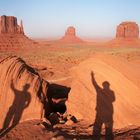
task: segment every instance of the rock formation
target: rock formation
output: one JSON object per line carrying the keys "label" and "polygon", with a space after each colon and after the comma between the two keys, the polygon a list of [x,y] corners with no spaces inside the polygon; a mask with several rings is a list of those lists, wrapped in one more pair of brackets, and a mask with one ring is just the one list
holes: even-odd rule
{"label": "rock formation", "polygon": [[138,39],[139,37],[139,29],[138,25],[134,22],[122,22],[121,24],[117,26],[116,37],[117,38],[125,38],[128,39],[126,38],[130,39],[128,38]]}
{"label": "rock formation", "polygon": [[[13,56],[12,57],[8,57],[1,61],[0,64],[0,76],[1,74],[0,81],[0,113],[1,111],[0,115],[0,128],[5,127],[5,128],[11,125],[16,125],[19,121],[23,121],[29,119],[36,118],[40,118],[40,114],[42,103],[39,101],[38,94],[41,87],[42,89],[46,87],[48,83],[42,80],[39,76],[34,70],[34,69],[30,67],[21,59],[17,57]],[[44,91],[45,93],[45,90],[41,90]],[[42,85],[43,82],[43,87]]]}
{"label": "rock formation", "polygon": [[76,37],[76,32],[74,27],[70,26],[70,28],[69,26],[65,33],[65,36],[70,36],[68,37],[72,36]]}
{"label": "rock formation", "polygon": [[5,33],[7,34],[0,34],[0,50],[15,50],[19,49],[30,48],[38,45],[37,44],[37,43],[31,39],[26,36],[22,34],[9,34]]}
{"label": "rock formation", "polygon": [[[68,111],[67,112],[74,115],[78,119],[86,120],[89,124],[93,124],[97,118],[97,114],[105,121],[112,121],[113,116],[113,128],[120,128],[131,125],[140,125],[140,104],[139,100],[140,96],[139,92],[140,90],[140,83],[139,78],[140,80],[139,72],[140,68],[138,69],[136,64],[131,67],[129,62],[124,59],[113,56],[103,55],[94,55],[94,57],[84,61],[72,70],[72,74],[74,78],[71,86],[71,90],[67,104]],[[91,74],[93,70],[93,79]]]}
{"label": "rock formation", "polygon": [[23,25],[22,26],[22,22],[21,20],[21,25],[18,25],[17,22],[17,18],[13,16],[6,16],[4,15],[0,17],[0,34],[7,33],[20,34],[24,34]]}
{"label": "rock formation", "polygon": [[70,26],[71,27],[68,27],[65,33],[65,36],[60,39],[60,42],[67,43],[83,43],[83,41],[81,39],[76,36],[76,29],[74,27]]}
{"label": "rock formation", "polygon": [[0,129],[3,128],[3,130],[9,128],[7,127],[13,126],[22,121],[33,119],[41,119],[41,117],[45,117],[49,119],[49,115],[54,112],[59,112],[63,113],[66,111],[66,107],[65,102],[67,100],[70,89],[69,87],[49,83],[41,78],[39,74],[31,67],[26,64],[22,59],[15,56],[10,56],[0,61],[0,113]]}
{"label": "rock formation", "polygon": [[36,43],[32,40],[27,37],[24,33],[24,30],[23,25],[21,20],[20,25],[18,25],[17,20],[17,18],[13,16],[6,16],[4,15],[0,17],[0,50],[14,49],[28,47],[34,46]]}

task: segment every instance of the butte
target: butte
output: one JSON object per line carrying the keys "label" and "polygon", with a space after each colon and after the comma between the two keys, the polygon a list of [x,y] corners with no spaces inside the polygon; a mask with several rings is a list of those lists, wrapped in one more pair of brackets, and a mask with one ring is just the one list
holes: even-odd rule
{"label": "butte", "polygon": [[30,39],[24,34],[24,30],[23,25],[21,20],[20,25],[18,25],[17,20],[17,18],[13,16],[8,16],[2,15],[4,16],[0,16],[0,50],[6,50],[13,49],[22,48],[30,46],[30,47],[34,45],[35,43],[34,41]]}
{"label": "butte", "polygon": [[59,42],[64,43],[69,43],[67,44],[71,43],[74,44],[74,43],[78,44],[76,43],[83,43],[84,41],[78,37],[76,35],[76,30],[73,26],[69,26],[71,27],[68,27],[66,31],[64,36],[59,40]]}
{"label": "butte", "polygon": [[116,38],[109,42],[110,44],[108,45],[115,46],[123,46],[121,47],[125,46],[123,47],[127,46],[132,47],[134,46],[135,47],[140,46],[139,31],[139,27],[137,23],[136,22],[132,22],[128,21],[130,22],[123,22],[117,26],[116,31]]}

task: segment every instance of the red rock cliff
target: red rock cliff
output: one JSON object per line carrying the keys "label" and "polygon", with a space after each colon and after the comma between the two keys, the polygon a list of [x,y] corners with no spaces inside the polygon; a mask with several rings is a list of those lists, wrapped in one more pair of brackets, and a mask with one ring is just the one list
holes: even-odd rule
{"label": "red rock cliff", "polygon": [[121,24],[117,26],[116,38],[139,38],[139,29],[138,25],[134,22],[122,22]]}
{"label": "red rock cliff", "polygon": [[69,27],[68,27],[65,33],[65,36],[76,36],[75,28],[71,26]]}
{"label": "red rock cliff", "polygon": [[71,27],[68,27],[65,33],[65,36],[60,39],[61,42],[66,43],[83,43],[83,40],[76,36],[76,30],[73,26],[69,26]]}
{"label": "red rock cliff", "polygon": [[21,25],[18,25],[17,20],[17,18],[13,16],[6,16],[4,15],[0,17],[0,34],[7,33],[22,34],[24,34],[23,25],[22,26],[22,22],[21,20]]}

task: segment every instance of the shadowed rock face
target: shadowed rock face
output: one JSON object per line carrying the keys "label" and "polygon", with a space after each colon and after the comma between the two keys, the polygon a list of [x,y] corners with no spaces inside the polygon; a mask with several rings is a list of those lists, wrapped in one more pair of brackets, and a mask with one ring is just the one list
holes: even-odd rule
{"label": "shadowed rock face", "polygon": [[118,26],[117,27],[116,38],[127,38],[125,39],[130,38],[137,38],[135,39],[139,38],[139,29],[138,25],[134,22],[123,22]]}
{"label": "shadowed rock face", "polygon": [[60,39],[60,42],[65,43],[83,43],[83,41],[79,38],[76,36],[76,30],[73,26],[69,26],[71,27],[68,27],[65,33],[65,36],[61,38],[63,39]]}
{"label": "shadowed rock face", "polygon": [[40,118],[41,115],[40,112],[42,104],[38,98],[39,94],[43,92],[44,94],[45,95],[48,84],[46,81],[42,80],[38,74],[39,73],[36,73],[34,69],[27,65],[22,59],[15,56],[11,56],[6,58],[0,62],[0,112],[0,128],[7,128],[12,125],[15,125],[21,121],[28,120],[26,119]]}
{"label": "shadowed rock face", "polygon": [[[41,78],[37,72],[31,67],[25,63],[22,59],[15,56],[10,56],[0,61],[0,113],[0,129],[2,129],[2,131],[7,129],[7,128],[16,126],[19,122],[31,119],[40,119],[44,117],[48,118],[51,113],[56,112],[64,113],[66,111],[66,107],[65,102],[68,98],[68,94],[70,90],[70,88],[68,87],[55,84],[51,84]],[[44,115],[43,117],[43,113],[44,111]],[[1,130],[0,131],[1,134]]]}
{"label": "shadowed rock face", "polygon": [[17,18],[13,16],[6,16],[4,15],[0,17],[0,32],[1,34],[6,33],[22,34],[24,34],[24,30],[23,27],[22,22],[21,20],[21,25],[18,25],[17,22]]}

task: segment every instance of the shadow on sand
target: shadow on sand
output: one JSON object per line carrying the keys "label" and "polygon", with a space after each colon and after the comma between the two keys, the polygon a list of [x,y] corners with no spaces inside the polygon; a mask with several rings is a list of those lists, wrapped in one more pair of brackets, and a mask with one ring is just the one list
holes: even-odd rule
{"label": "shadow on sand", "polygon": [[14,99],[12,105],[10,106],[5,118],[3,125],[3,127],[0,131],[0,137],[4,135],[8,132],[18,124],[22,116],[24,109],[28,107],[31,101],[31,96],[29,92],[28,91],[28,90],[30,86],[29,84],[25,84],[23,87],[23,90],[21,91],[16,89],[14,85],[13,80],[12,80],[11,84],[11,88],[13,92],[14,96]]}
{"label": "shadow on sand", "polygon": [[92,83],[95,89],[97,94],[96,99],[96,114],[95,121],[93,125],[93,139],[96,140],[100,140],[102,128],[102,127],[104,123],[105,129],[105,134],[106,140],[113,140],[113,111],[113,103],[115,100],[114,90],[113,92],[110,88],[110,83],[108,81],[104,81],[102,84],[103,87],[100,87],[96,81],[93,72],[91,72],[91,77]]}

